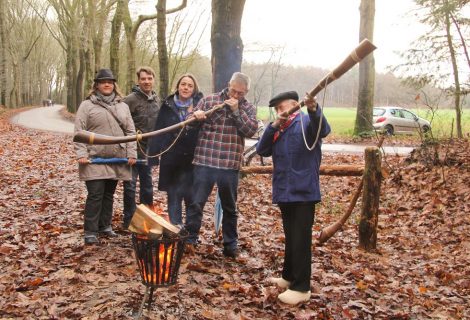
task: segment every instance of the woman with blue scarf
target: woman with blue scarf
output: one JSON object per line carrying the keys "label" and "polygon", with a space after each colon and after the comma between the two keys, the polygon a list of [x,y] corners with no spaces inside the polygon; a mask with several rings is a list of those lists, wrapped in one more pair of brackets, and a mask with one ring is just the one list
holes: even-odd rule
{"label": "woman with blue scarf", "polygon": [[[171,223],[178,225],[182,224],[182,203],[184,199],[186,207],[192,202],[192,187],[193,167],[192,163],[198,135],[198,128],[186,126],[181,133],[177,131],[167,133],[161,136],[156,137],[150,141],[150,146],[149,151],[151,156],[163,153],[160,158],[160,164],[158,189],[167,192],[168,211]],[[184,121],[187,115],[203,96],[202,92],[199,92],[197,82],[194,76],[190,74],[184,74],[178,80],[176,86],[176,91],[167,97],[163,103],[156,121],[155,131],[178,123]],[[149,158],[149,161],[158,164],[158,158]]]}

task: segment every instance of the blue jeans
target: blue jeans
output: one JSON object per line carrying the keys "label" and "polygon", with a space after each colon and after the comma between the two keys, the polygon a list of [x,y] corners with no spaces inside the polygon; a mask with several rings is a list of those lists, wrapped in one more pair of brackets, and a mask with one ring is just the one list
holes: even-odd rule
{"label": "blue jeans", "polygon": [[93,180],[85,181],[88,193],[85,205],[84,216],[84,231],[88,233],[96,233],[99,231],[111,226],[113,207],[113,197],[118,181],[109,179],[101,179],[99,180]]}
{"label": "blue jeans", "polygon": [[225,248],[233,249],[237,248],[238,235],[237,228],[237,211],[236,204],[237,198],[238,176],[239,170],[234,170],[220,169],[202,166],[194,166],[193,184],[194,198],[190,206],[188,207],[185,227],[189,234],[188,243],[195,244],[198,239],[199,231],[201,226],[204,206],[215,184],[218,186],[218,191],[221,201],[223,212],[222,226],[223,242]]}
{"label": "blue jeans", "polygon": [[123,224],[129,224],[133,216],[136,209],[136,186],[137,176],[139,177],[140,185],[140,204],[153,205],[153,190],[151,166],[146,165],[142,164],[137,164],[132,167],[132,180],[128,181],[124,181],[124,195]]}

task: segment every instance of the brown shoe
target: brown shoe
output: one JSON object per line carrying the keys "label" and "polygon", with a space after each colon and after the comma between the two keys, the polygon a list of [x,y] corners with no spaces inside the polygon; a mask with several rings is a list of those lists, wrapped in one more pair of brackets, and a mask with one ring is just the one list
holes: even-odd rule
{"label": "brown shoe", "polygon": [[236,248],[232,248],[224,247],[223,251],[223,255],[226,257],[231,258],[237,258],[237,257],[239,253],[237,249]]}

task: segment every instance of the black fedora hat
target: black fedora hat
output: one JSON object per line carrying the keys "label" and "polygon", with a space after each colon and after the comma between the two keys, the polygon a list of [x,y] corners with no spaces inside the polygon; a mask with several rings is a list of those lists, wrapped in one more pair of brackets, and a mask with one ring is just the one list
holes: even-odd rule
{"label": "black fedora hat", "polygon": [[285,100],[290,100],[290,99],[298,101],[299,99],[298,93],[295,91],[286,91],[288,92],[284,92],[280,93],[272,98],[269,102],[269,107],[274,107],[281,102]]}
{"label": "black fedora hat", "polygon": [[116,81],[116,80],[111,70],[109,69],[100,69],[97,73],[95,77],[94,81],[107,80],[111,80]]}

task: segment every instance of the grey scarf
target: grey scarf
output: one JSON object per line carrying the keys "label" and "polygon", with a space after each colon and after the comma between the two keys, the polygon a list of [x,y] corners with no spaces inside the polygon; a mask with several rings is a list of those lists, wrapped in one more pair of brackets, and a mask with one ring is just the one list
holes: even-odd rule
{"label": "grey scarf", "polygon": [[99,92],[96,92],[95,94],[99,101],[101,101],[107,104],[107,105],[111,105],[114,101],[116,96],[115,92],[113,92],[109,95],[107,96],[103,95]]}

